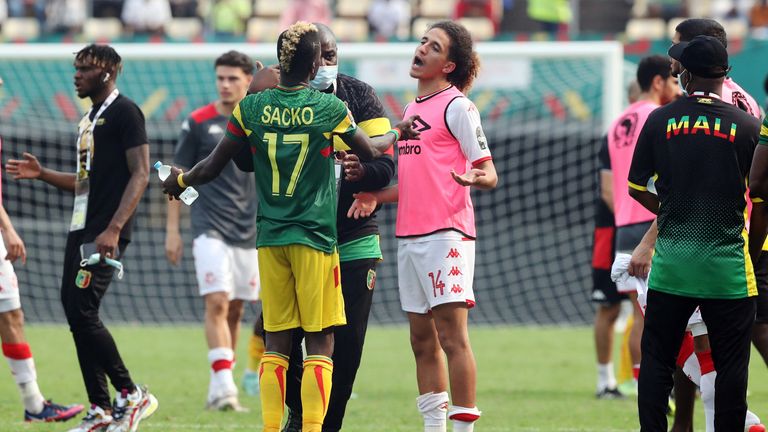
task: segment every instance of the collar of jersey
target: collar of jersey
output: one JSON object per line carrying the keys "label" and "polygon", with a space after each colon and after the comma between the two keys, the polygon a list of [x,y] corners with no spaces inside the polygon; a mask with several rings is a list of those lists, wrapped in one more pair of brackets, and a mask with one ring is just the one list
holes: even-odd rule
{"label": "collar of jersey", "polygon": [[415,99],[416,103],[420,103],[425,101],[449,89],[453,87],[452,83],[451,85],[424,96],[420,96]]}
{"label": "collar of jersey", "polygon": [[689,93],[689,97],[707,97],[722,100],[721,96],[718,95],[710,92],[697,91],[690,94]]}
{"label": "collar of jersey", "polygon": [[307,88],[307,87],[303,85],[299,85],[290,87],[286,87],[278,84],[276,87],[278,89],[285,91],[298,91]]}

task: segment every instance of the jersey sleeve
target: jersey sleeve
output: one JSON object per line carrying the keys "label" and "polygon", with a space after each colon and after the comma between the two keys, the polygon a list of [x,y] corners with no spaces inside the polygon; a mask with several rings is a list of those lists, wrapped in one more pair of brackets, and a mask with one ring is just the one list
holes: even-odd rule
{"label": "jersey sleeve", "polygon": [[197,156],[199,145],[197,124],[191,116],[182,123],[180,135],[175,147],[174,152],[173,161],[175,165],[187,169],[193,167],[198,161]]}
{"label": "jersey sleeve", "polygon": [[633,155],[632,161],[628,177],[628,187],[641,191],[648,191],[648,182],[655,174],[653,151],[653,144],[651,128],[653,123],[649,120],[645,124],[639,135]]}
{"label": "jersey sleeve", "polygon": [[[353,117],[352,114],[344,103],[339,98],[335,98],[336,100],[331,105],[330,109],[332,109],[331,122],[332,128],[330,132],[331,136],[337,135],[342,136],[351,137],[358,129]],[[339,150],[343,150],[343,148],[336,148]]]}
{"label": "jersey sleeve", "polygon": [[598,154],[598,164],[600,170],[606,170],[611,171],[611,165],[608,144],[608,138],[606,135],[601,141],[600,148]]}
{"label": "jersey sleeve", "polygon": [[446,125],[454,136],[459,142],[463,153],[467,159],[474,166],[492,158],[485,134],[482,128],[479,112],[473,103],[466,98],[462,97],[458,97],[451,102],[446,109]]}
{"label": "jersey sleeve", "polygon": [[123,111],[122,120],[120,128],[120,139],[125,150],[142,145],[148,144],[144,114],[138,106],[133,103],[129,103]]}
{"label": "jersey sleeve", "polygon": [[758,144],[761,145],[768,145],[768,117],[767,115],[765,119],[763,119],[762,124],[760,129],[759,140]]}
{"label": "jersey sleeve", "polygon": [[236,105],[234,110],[228,121],[226,131],[226,136],[231,139],[243,143],[247,143],[248,130],[245,125],[242,119],[241,104],[244,102],[242,101]]}

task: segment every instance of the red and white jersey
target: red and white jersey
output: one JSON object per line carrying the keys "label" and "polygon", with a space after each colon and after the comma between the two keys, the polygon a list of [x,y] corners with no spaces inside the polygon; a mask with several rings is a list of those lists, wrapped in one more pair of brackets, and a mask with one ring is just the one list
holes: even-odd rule
{"label": "red and white jersey", "polygon": [[398,146],[398,197],[396,237],[422,236],[444,230],[455,230],[471,238],[476,237],[473,205],[470,196],[470,188],[462,186],[455,182],[450,173],[452,169],[461,175],[473,167],[492,158],[476,106],[452,85],[435,93],[418,98],[407,106],[404,114],[405,118],[418,114],[421,118],[414,127],[421,132],[419,140],[399,141]]}
{"label": "red and white jersey", "polygon": [[757,103],[755,99],[729,77],[724,80],[722,91],[722,101],[733,104],[734,105],[756,118],[761,119],[761,112],[759,104]]}
{"label": "red and white jersey", "polygon": [[629,171],[638,137],[650,113],[660,106],[656,104],[646,100],[636,102],[629,106],[610,126],[607,134],[613,184],[613,197],[615,224],[618,227],[655,220],[655,215],[629,196],[627,184]]}

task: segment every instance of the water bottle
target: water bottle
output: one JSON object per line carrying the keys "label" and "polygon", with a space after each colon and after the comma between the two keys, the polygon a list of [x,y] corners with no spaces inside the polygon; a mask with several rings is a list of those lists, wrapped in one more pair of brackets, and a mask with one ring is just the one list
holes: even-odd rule
{"label": "water bottle", "polygon": [[[198,198],[199,194],[193,187],[189,186],[178,196],[185,204],[190,205]],[[154,168],[158,171],[158,175],[161,181],[165,181],[166,178],[170,175],[171,171],[171,166],[162,164],[162,161],[158,161],[154,164]]]}

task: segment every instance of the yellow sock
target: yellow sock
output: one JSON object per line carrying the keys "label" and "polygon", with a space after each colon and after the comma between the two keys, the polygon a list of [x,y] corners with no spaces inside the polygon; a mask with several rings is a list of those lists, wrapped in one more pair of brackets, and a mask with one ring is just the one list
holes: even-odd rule
{"label": "yellow sock", "polygon": [[249,346],[249,356],[248,361],[247,368],[252,371],[258,371],[259,369],[262,358],[265,352],[265,347],[263,338],[254,334],[250,337]]}
{"label": "yellow sock", "polygon": [[262,416],[264,424],[264,432],[279,431],[282,420],[285,398],[285,389],[286,371],[288,367],[288,357],[275,352],[266,352],[262,359],[259,371],[259,380],[261,392],[261,398]]}
{"label": "yellow sock", "polygon": [[301,397],[303,409],[303,421],[302,432],[321,432],[322,425],[328,406],[332,383],[333,362],[330,358],[318,355],[307,356],[304,362],[304,368],[301,387]]}

